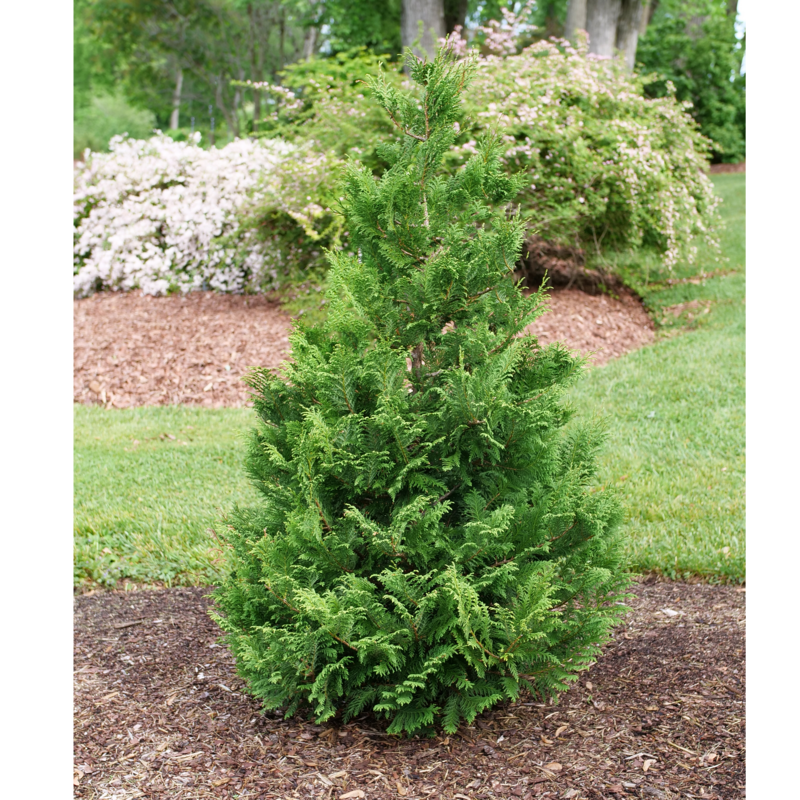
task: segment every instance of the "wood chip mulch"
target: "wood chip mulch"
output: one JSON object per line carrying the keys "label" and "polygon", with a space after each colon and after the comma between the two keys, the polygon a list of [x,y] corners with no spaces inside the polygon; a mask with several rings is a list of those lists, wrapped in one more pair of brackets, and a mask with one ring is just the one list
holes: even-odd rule
{"label": "wood chip mulch", "polygon": [[712,174],[739,173],[746,173],[746,162],[739,162],[737,163],[728,163],[714,164],[710,166],[708,172]]}
{"label": "wood chip mulch", "polygon": [[210,292],[192,292],[185,296],[151,297],[137,291],[128,293],[104,292],[74,302],[74,402],[122,408],[134,406],[184,404],[214,407],[246,405],[249,391],[240,379],[250,366],[277,367],[287,354],[291,321],[278,305],[262,296],[223,295]]}
{"label": "wood chip mulch", "polygon": [[558,341],[564,342],[572,349],[591,355],[591,363],[596,366],[604,364],[608,361],[652,342],[655,337],[654,324],[639,300],[629,294],[620,294],[617,298],[604,294],[592,295],[579,289],[551,289],[548,311],[527,327],[526,331],[535,334],[543,345]]}
{"label": "wood chip mulch", "polygon": [[75,796],[89,800],[247,798],[395,799],[559,798],[565,800],[702,798],[712,800],[744,797],[745,594],[742,587],[643,582],[634,585],[633,609],[597,663],[554,706],[526,699],[491,710],[453,736],[408,740],[384,734],[384,725],[367,715],[341,726],[259,713],[258,703],[243,692],[227,649],[218,644],[219,629],[207,614],[207,590],[196,588],[100,593],[75,597]]}
{"label": "wood chip mulch", "polygon": [[[74,402],[120,408],[136,406],[182,404],[216,407],[248,405],[249,393],[241,378],[251,366],[277,367],[288,355],[291,320],[277,304],[262,296],[221,295],[208,292],[194,292],[184,296],[152,297],[136,292],[124,293],[109,292],[74,301]],[[597,352],[592,362],[597,365],[654,340],[653,324],[639,302],[629,296],[589,295],[574,289],[554,290],[551,295],[549,312],[528,327],[545,344],[559,339],[580,352]]]}

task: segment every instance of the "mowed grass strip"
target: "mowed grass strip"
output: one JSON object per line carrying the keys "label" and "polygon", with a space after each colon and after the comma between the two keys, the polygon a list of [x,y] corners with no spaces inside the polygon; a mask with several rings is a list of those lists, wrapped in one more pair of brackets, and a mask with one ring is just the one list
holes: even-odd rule
{"label": "mowed grass strip", "polygon": [[[722,241],[728,263],[718,264],[704,252],[695,267],[680,265],[669,275],[651,267],[643,281],[641,271],[629,274],[661,328],[659,342],[589,372],[570,396],[581,416],[605,416],[610,439],[601,460],[600,483],[615,487],[627,508],[625,531],[631,568],[678,578],[697,576],[714,581],[736,582],[745,580],[744,445],[745,398],[744,369],[744,174],[714,176],[727,226]],[[219,577],[215,539],[210,532],[234,504],[248,505],[258,500],[244,473],[242,435],[254,421],[252,410],[165,407],[113,410],[75,406],[75,582],[81,586],[114,586],[120,579],[170,585],[211,584]],[[714,271],[719,275],[693,283],[697,275]]]}
{"label": "mowed grass strip", "polygon": [[[610,435],[601,463],[600,482],[616,488],[628,511],[625,529],[631,567],[638,571],[654,571],[675,579],[699,576],[712,581],[739,582],[745,580],[745,301],[744,174],[715,175],[714,184],[723,201],[721,212],[726,223],[722,249],[728,263],[715,264],[710,254],[701,252],[697,266],[676,268],[671,285],[666,275],[638,287],[654,317],[662,323],[659,340],[652,345],[592,370],[573,391],[571,397],[581,416],[603,415]],[[693,276],[714,271],[722,274],[693,283]]]}
{"label": "mowed grass strip", "polygon": [[177,406],[111,410],[95,407],[75,406],[74,486],[75,584],[113,586],[121,579],[170,585],[212,584],[218,576],[216,541],[208,529],[218,525],[222,516],[234,503],[251,504],[257,499],[244,474],[241,435],[253,421],[251,409],[203,409]]}

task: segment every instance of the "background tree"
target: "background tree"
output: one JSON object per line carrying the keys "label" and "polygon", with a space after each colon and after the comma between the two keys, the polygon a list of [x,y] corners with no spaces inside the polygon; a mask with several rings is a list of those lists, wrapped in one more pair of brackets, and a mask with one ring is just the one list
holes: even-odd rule
{"label": "background tree", "polygon": [[566,14],[564,35],[570,41],[575,43],[577,31],[586,29],[587,9],[587,0],[569,0]]}
{"label": "background tree", "polygon": [[713,161],[735,162],[745,159],[746,123],[745,95],[746,79],[741,72],[746,42],[744,34],[738,39],[736,28],[736,4],[730,0],[661,0],[655,9],[638,49],[637,60],[640,71],[655,73],[658,77],[647,85],[646,90],[651,97],[663,96],[668,90],[667,81],[673,83],[678,99],[692,102],[690,112],[698,123],[702,132],[714,142]]}
{"label": "background tree", "polygon": [[[452,32],[457,25],[464,26],[469,11],[473,13],[483,5],[477,0],[397,0],[304,0],[310,12],[307,17],[316,47],[314,51],[327,55],[347,51],[357,47],[366,47],[377,53],[398,56],[403,46],[410,45],[419,34],[419,21],[423,22],[425,30],[433,27],[439,36]],[[403,20],[407,21],[407,37],[402,33]],[[426,50],[428,57],[435,52]],[[312,53],[304,51],[304,58]],[[431,43],[425,37],[426,47]],[[440,18],[444,14],[443,28]]]}
{"label": "background tree", "polygon": [[612,57],[616,50],[622,51],[625,63],[629,70],[633,69],[644,0],[569,0],[566,17],[566,35],[574,42],[575,30],[586,30],[589,35],[590,52],[599,56]]}
{"label": "background tree", "polygon": [[231,133],[238,136],[246,122],[243,116],[244,90],[230,85],[232,80],[273,78],[285,65],[300,56],[304,43],[308,4],[275,0],[102,0],[84,0],[76,13],[101,56],[100,72],[115,79],[116,84],[134,106],[151,109],[162,127],[177,121],[180,108],[197,110],[197,116],[207,120],[209,104],[223,116]]}
{"label": "background tree", "polygon": [[452,33],[457,26],[463,27],[465,26],[467,14],[470,6],[470,0],[444,0],[445,28],[447,33]]}
{"label": "background tree", "polygon": [[[320,0],[315,7],[318,48],[325,56],[349,51],[355,48],[364,47],[383,55],[397,56],[402,50],[400,19],[402,0]],[[326,35],[322,35],[323,25]]]}
{"label": "background tree", "polygon": [[[632,67],[641,36],[648,40],[637,61],[642,69],[662,75],[647,89],[654,97],[667,91],[667,79],[673,82],[681,99],[692,100],[693,114],[705,133],[715,141],[715,160],[736,160],[744,156],[744,76],[739,75],[744,42],[735,38],[735,0],[542,0],[525,4],[518,0],[75,0],[74,63],[76,147],[97,146],[111,133],[132,132],[144,136],[155,126],[177,130],[192,125],[208,134],[212,116],[229,137],[268,129],[263,95],[241,82],[281,83],[283,68],[303,58],[328,57],[362,47],[391,60],[424,29],[419,52],[431,58],[437,38],[468,22],[470,27],[501,18],[503,9],[526,16],[523,21],[536,26],[519,41],[522,46],[552,35],[574,37],[577,29],[589,30],[591,53],[607,57],[620,49],[628,69]],[[80,126],[93,128],[88,138],[77,136]]]}

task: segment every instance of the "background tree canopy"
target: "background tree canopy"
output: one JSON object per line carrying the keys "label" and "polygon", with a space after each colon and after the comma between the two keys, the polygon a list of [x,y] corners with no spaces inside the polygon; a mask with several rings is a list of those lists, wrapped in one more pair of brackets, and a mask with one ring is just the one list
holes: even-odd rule
{"label": "background tree canopy", "polygon": [[738,39],[736,27],[736,3],[729,0],[661,0],[657,6],[643,38],[638,42],[637,59],[640,71],[657,73],[660,77],[646,87],[647,94],[652,97],[665,96],[667,80],[673,83],[679,100],[689,101],[694,105],[690,111],[704,134],[714,142],[714,161],[737,162],[745,159],[745,75],[741,73],[745,48],[745,33]]}
{"label": "background tree canopy", "polygon": [[[191,130],[200,130],[205,144],[258,131],[266,112],[263,95],[235,81],[282,83],[285,66],[310,58],[324,59],[362,47],[388,60],[397,60],[404,46],[414,45],[430,54],[436,43],[429,32],[441,37],[461,26],[478,46],[485,47],[478,28],[510,11],[529,25],[519,38],[523,44],[554,36],[574,38],[576,29],[590,30],[590,51],[604,56],[622,50],[627,64],[652,77],[646,90],[652,98],[666,95],[671,80],[679,99],[689,101],[702,132],[714,141],[714,161],[739,161],[745,156],[745,79],[741,72],[745,43],[743,32],[737,32],[736,0],[515,0],[229,0],[74,0],[75,157],[85,149],[105,150],[110,135],[125,132],[142,137],[155,127],[171,130],[173,138],[184,139]],[[420,40],[420,22],[427,33]]]}

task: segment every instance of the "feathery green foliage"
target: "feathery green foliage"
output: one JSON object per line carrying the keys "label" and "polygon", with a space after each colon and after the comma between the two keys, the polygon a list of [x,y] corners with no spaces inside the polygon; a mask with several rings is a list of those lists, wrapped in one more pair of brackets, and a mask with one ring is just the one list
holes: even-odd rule
{"label": "feathery green foliage", "polygon": [[342,203],[353,253],[331,252],[330,311],[325,324],[294,330],[292,358],[281,378],[264,369],[249,376],[260,421],[250,440],[247,471],[264,498],[261,507],[232,511],[225,534],[229,575],[215,592],[220,621],[243,678],[267,708],[283,708],[288,716],[307,707],[319,723],[340,714],[347,719],[369,710],[390,720],[389,733],[418,733],[440,723],[446,731],[526,689],[539,696],[555,696],[592,662],[622,612],[628,579],[622,567],[618,504],[608,493],[590,490],[602,431],[592,426],[563,433],[571,412],[560,399],[584,365],[559,344],[541,348],[535,337],[518,335],[543,309],[543,295],[525,296],[510,277],[522,244],[523,225],[508,208],[520,185],[501,168],[499,142],[489,137],[461,171],[447,177],[440,167],[452,143],[461,94],[471,76],[472,62],[454,62],[445,50],[431,63],[415,61],[410,75],[423,89],[420,99],[403,95],[379,77],[370,81],[375,96],[404,137],[382,150],[390,166],[379,180],[354,161],[347,168]]}

